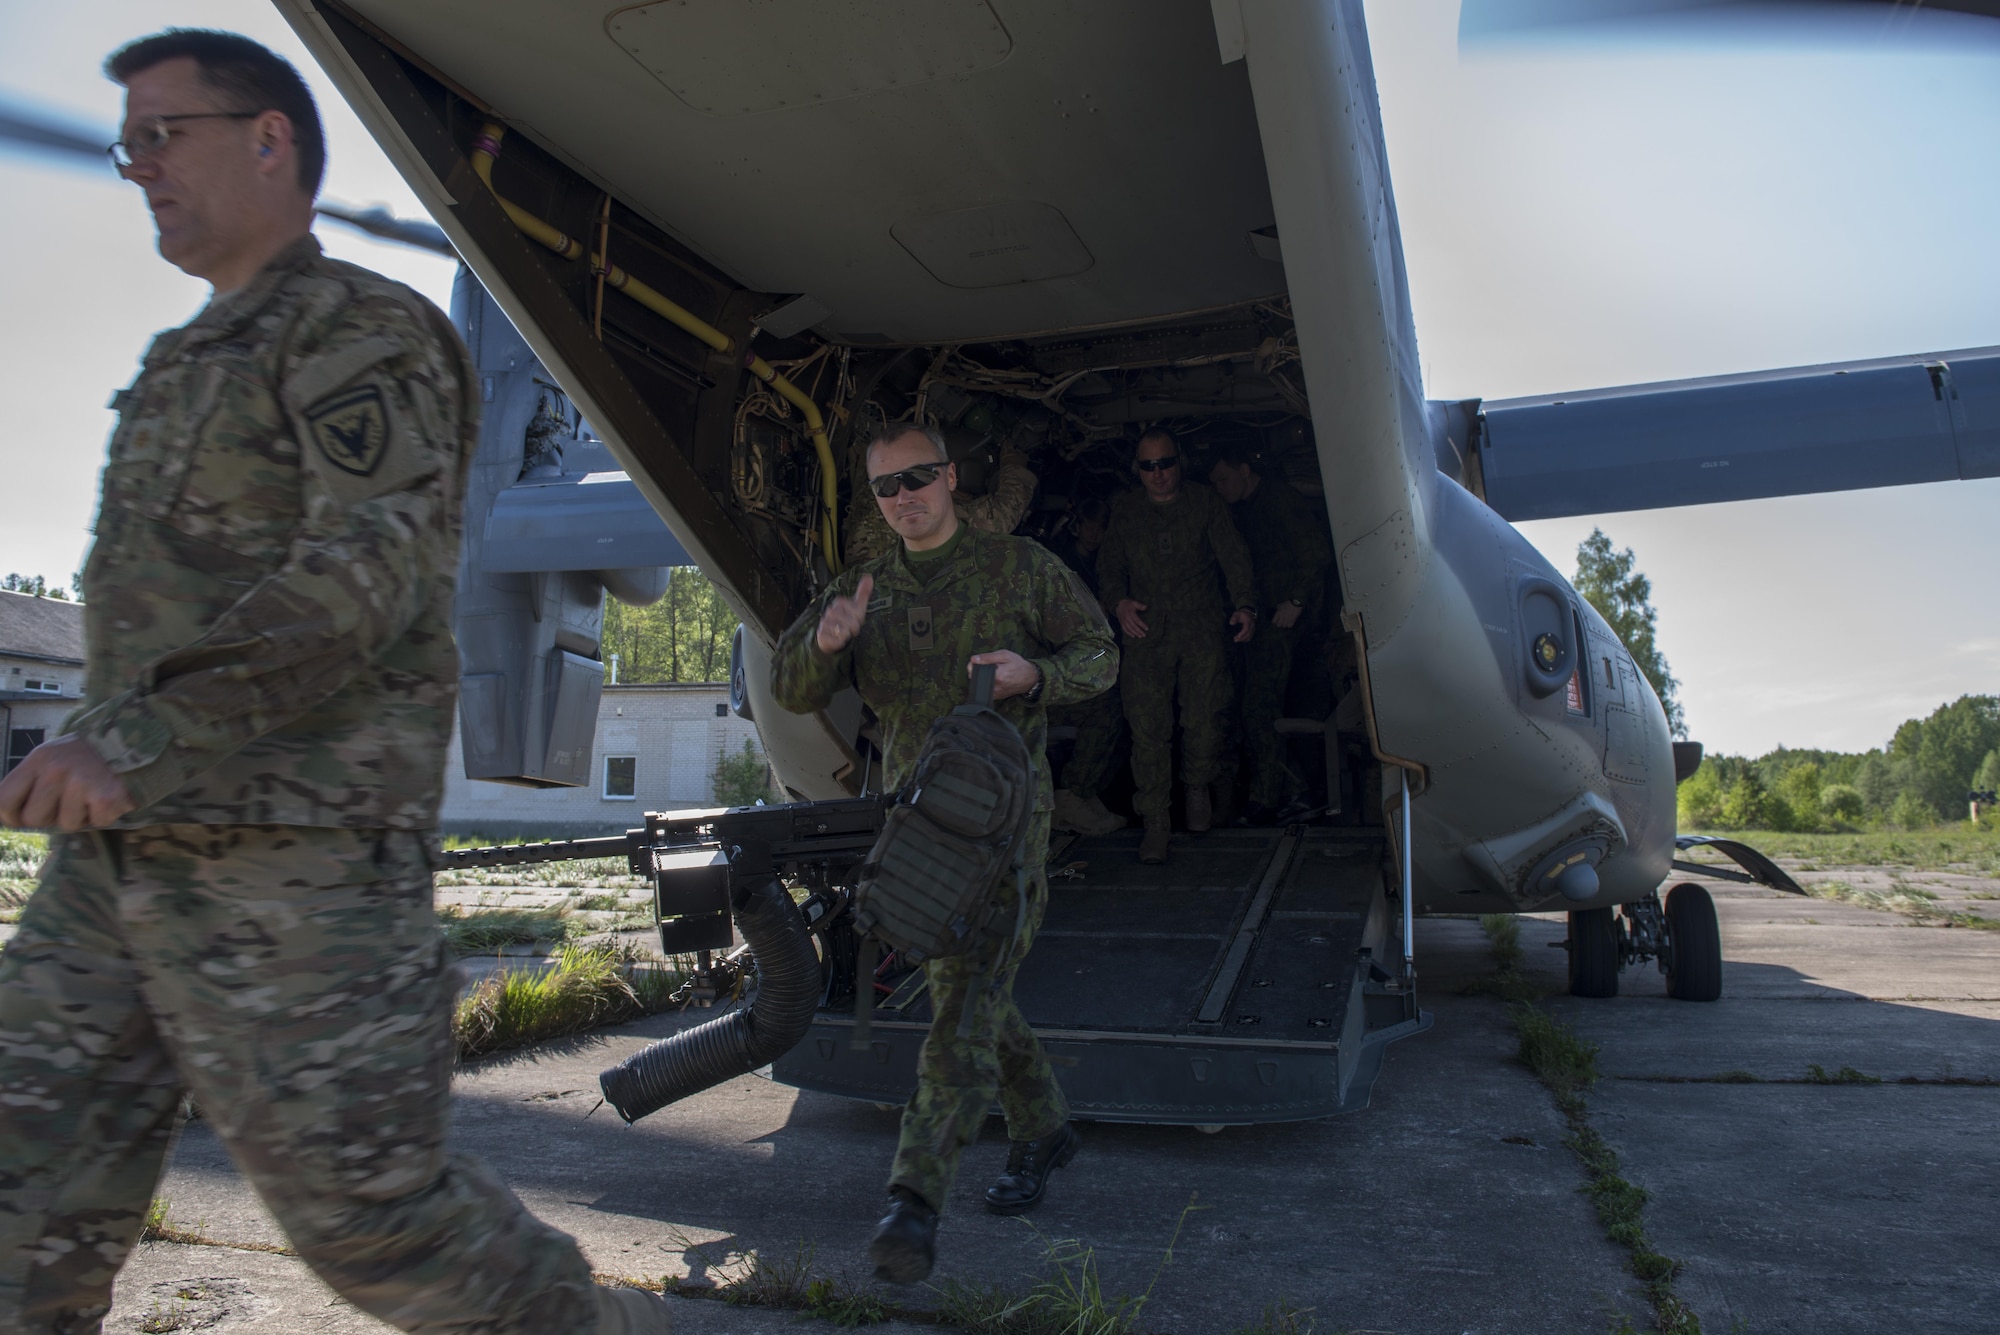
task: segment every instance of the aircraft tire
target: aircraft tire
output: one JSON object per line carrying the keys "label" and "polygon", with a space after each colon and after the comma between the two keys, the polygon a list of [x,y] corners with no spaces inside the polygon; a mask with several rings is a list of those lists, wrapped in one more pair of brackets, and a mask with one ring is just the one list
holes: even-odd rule
{"label": "aircraft tire", "polygon": [[1574,996],[1592,998],[1612,998],[1617,997],[1622,960],[1613,908],[1571,911],[1568,915],[1568,933],[1569,993]]}
{"label": "aircraft tire", "polygon": [[1674,886],[1666,896],[1665,911],[1670,952],[1666,979],[1669,996],[1683,1001],[1714,1002],[1720,998],[1722,987],[1722,957],[1718,921],[1713,901],[1706,888],[1690,882]]}

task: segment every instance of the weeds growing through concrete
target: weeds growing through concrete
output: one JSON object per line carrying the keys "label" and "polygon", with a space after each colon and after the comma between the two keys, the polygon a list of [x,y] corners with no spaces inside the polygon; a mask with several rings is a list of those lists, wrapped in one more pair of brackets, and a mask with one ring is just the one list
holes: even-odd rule
{"label": "weeds growing through concrete", "polygon": [[567,908],[507,908],[466,911],[447,904],[437,909],[437,917],[450,949],[458,956],[487,954],[515,944],[558,943],[568,939],[572,926]]}
{"label": "weeds growing through concrete", "polygon": [[[1547,1087],[1569,1126],[1565,1142],[1585,1170],[1584,1193],[1590,1198],[1609,1239],[1628,1250],[1628,1269],[1638,1279],[1653,1310],[1655,1328],[1664,1335],[1702,1335],[1698,1317],[1674,1292],[1673,1283],[1680,1264],[1656,1250],[1644,1225],[1645,1190],[1623,1177],[1617,1154],[1588,1121],[1587,1094],[1600,1077],[1597,1045],[1584,1039],[1552,1015],[1528,1001],[1514,1001],[1509,1008],[1519,1041],[1518,1057]],[[1512,954],[1496,944],[1495,957],[1504,969],[1509,958],[1519,965],[1518,929],[1511,918],[1500,918],[1508,927],[1496,928],[1492,916],[1484,920],[1490,937],[1498,941],[1511,938]]]}
{"label": "weeds growing through concrete", "polygon": [[1460,990],[1461,994],[1493,996],[1511,1003],[1530,1002],[1541,998],[1546,991],[1522,972],[1524,960],[1518,920],[1512,914],[1490,914],[1481,916],[1480,923],[1487,935],[1497,968],[1495,974],[1470,980]]}
{"label": "weeds growing through concrete", "polygon": [[1815,1084],[1848,1085],[1881,1084],[1881,1078],[1863,1073],[1851,1066],[1844,1065],[1834,1072],[1829,1074],[1820,1064],[1812,1063],[1807,1066],[1805,1082]]}
{"label": "weeds growing through concrete", "polygon": [[1933,891],[1898,880],[1886,891],[1855,887],[1843,881],[1823,881],[1809,884],[1804,887],[1812,896],[1851,903],[1866,908],[1896,913],[1930,926],[1959,927],[1977,930],[2000,930],[2000,918],[1941,907]]}
{"label": "weeds growing through concrete", "polygon": [[566,945],[559,949],[553,967],[543,970],[502,971],[483,980],[460,1000],[454,1015],[454,1033],[462,1060],[637,1018],[664,1009],[683,974],[644,957],[628,944]]}
{"label": "weeds growing through concrete", "polygon": [[1266,1306],[1256,1323],[1241,1328],[1233,1335],[1316,1335],[1316,1326],[1312,1318],[1313,1309],[1297,1307],[1287,1300],[1280,1300]]}

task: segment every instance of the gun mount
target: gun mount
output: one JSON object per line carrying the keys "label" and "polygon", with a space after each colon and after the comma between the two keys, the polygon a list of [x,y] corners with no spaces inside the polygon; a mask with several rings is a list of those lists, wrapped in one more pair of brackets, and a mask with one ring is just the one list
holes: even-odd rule
{"label": "gun mount", "polygon": [[[853,949],[829,948],[823,940],[847,910],[846,880],[872,847],[883,823],[885,800],[879,796],[765,806],[647,814],[645,824],[620,836],[453,850],[442,858],[446,867],[492,867],[623,856],[632,872],[651,880],[662,951],[696,956],[698,968],[675,997],[685,1004],[711,1005],[718,996],[738,996],[747,971],[754,967],[759,983],[753,1003],[656,1043],[600,1076],[604,1098],[629,1123],[685,1096],[763,1066],[798,1044],[825,995],[852,987]],[[797,901],[787,883],[806,891]]]}

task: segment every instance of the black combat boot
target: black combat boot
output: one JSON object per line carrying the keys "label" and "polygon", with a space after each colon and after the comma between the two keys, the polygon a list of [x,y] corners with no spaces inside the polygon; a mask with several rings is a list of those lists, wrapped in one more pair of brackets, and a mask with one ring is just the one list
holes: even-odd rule
{"label": "black combat boot", "polygon": [[1058,1130],[1038,1139],[1011,1142],[1006,1172],[985,1192],[988,1209],[995,1214],[1012,1215],[1027,1212],[1038,1204],[1045,1192],[1049,1176],[1072,1160],[1081,1145],[1081,1137],[1073,1123],[1065,1123]]}
{"label": "black combat boot", "polygon": [[883,1282],[906,1285],[923,1281],[932,1270],[935,1259],[935,1239],[939,1215],[916,1193],[903,1186],[891,1187],[891,1207],[879,1224],[869,1247],[869,1258],[875,1267],[875,1278]]}

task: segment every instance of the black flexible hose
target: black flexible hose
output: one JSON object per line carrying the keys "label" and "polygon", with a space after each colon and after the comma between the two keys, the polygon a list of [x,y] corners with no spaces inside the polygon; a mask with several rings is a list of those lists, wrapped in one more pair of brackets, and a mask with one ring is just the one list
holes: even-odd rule
{"label": "black flexible hose", "polygon": [[807,925],[781,884],[774,878],[750,889],[735,908],[735,923],[755,957],[758,974],[758,993],[750,1009],[739,1009],[655,1043],[599,1076],[604,1098],[628,1124],[675,1101],[765,1065],[803,1040],[819,1002],[822,984],[820,966]]}

